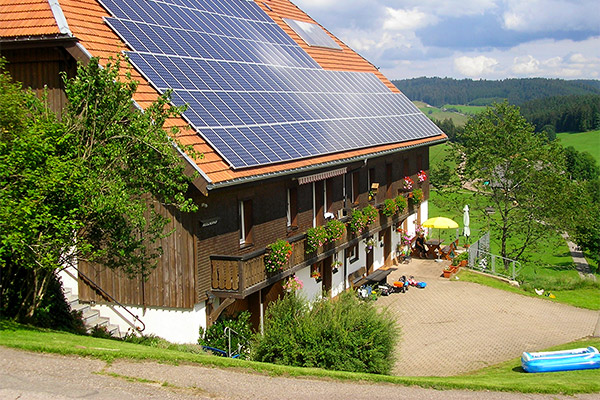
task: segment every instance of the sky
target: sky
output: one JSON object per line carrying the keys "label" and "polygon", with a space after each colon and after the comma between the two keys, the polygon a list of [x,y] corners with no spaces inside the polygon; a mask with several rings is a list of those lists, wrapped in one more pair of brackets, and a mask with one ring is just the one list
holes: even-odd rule
{"label": "sky", "polygon": [[600,0],[342,0],[291,0],[295,4],[328,30],[376,66],[390,79],[402,79],[426,76],[496,80],[500,79],[537,77],[571,79],[600,79]]}

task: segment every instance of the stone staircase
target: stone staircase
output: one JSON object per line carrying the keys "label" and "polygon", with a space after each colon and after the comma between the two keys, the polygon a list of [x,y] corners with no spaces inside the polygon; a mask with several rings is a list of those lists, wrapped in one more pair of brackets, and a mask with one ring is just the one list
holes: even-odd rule
{"label": "stone staircase", "polygon": [[117,325],[110,324],[109,318],[103,317],[101,316],[99,311],[89,304],[80,302],[77,294],[73,292],[71,288],[63,288],[64,293],[67,301],[73,311],[77,311],[81,313],[84,324],[89,334],[95,326],[104,327],[111,336],[119,338],[123,338],[125,334],[121,332]]}

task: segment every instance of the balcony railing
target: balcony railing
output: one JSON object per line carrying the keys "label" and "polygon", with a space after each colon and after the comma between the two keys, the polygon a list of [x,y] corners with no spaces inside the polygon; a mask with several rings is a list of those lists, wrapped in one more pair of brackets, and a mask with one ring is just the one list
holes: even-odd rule
{"label": "balcony railing", "polygon": [[306,235],[302,234],[288,240],[292,246],[292,253],[287,265],[280,272],[267,274],[264,261],[266,248],[243,256],[211,255],[212,279],[212,291],[214,295],[221,297],[228,297],[243,298],[256,291],[280,280],[290,275],[296,271],[330,256],[336,252],[348,247],[373,234],[382,228],[386,228],[401,220],[413,212],[413,207],[409,206],[405,212],[390,218],[379,215],[378,221],[370,227],[369,231],[364,233],[358,237],[348,233],[346,236],[334,243],[329,243],[319,248],[313,253],[305,253]]}

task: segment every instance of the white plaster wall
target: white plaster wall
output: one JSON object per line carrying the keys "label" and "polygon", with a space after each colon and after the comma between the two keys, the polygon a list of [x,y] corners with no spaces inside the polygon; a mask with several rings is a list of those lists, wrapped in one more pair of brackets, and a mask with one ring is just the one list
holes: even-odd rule
{"label": "white plaster wall", "polygon": [[[332,275],[332,290],[331,288],[332,296],[334,297],[340,294],[344,289],[344,268],[343,264],[338,268],[338,272]],[[340,251],[337,255],[337,260],[344,262],[344,251]]]}
{"label": "white plaster wall", "polygon": [[310,266],[309,266],[300,270],[295,273],[298,278],[303,282],[303,289],[299,290],[299,294],[307,299],[307,300],[312,301],[316,299],[321,297],[322,287],[322,282],[317,283],[315,279],[310,276],[311,270]]}
{"label": "white plaster wall", "polygon": [[[199,327],[206,327],[206,310],[205,303],[196,304],[193,310],[150,308],[143,309],[139,307],[126,307],[144,323],[146,327],[142,333],[145,335],[155,335],[174,343],[197,343],[199,336]],[[120,307],[116,306],[100,305],[95,305],[94,308],[100,311],[101,316],[110,318],[110,323],[119,326],[121,332],[126,332],[133,326],[133,318]],[[135,326],[139,326],[139,322],[135,321]]]}
{"label": "white plaster wall", "polygon": [[78,271],[71,267],[66,267],[58,272],[58,276],[62,283],[63,289],[71,289],[74,294],[78,294],[78,280],[75,278],[78,276],[77,272]]}

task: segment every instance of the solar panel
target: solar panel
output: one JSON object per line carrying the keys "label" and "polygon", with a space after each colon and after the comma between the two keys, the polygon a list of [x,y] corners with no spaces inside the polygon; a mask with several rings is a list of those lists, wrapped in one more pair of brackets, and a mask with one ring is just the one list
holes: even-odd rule
{"label": "solar panel", "polygon": [[282,20],[303,39],[308,45],[340,50],[342,49],[319,25],[302,21],[285,18]]}
{"label": "solar panel", "polygon": [[[131,62],[158,91],[172,90],[172,102],[177,105],[189,105],[183,116],[197,131],[234,169],[264,165],[373,146],[439,135],[440,130],[402,94],[392,93],[375,74],[324,70],[252,0],[101,0],[112,16],[105,21],[132,49],[127,54]],[[296,21],[290,23],[309,33],[307,44],[334,49],[337,44],[316,24],[317,29]]]}

